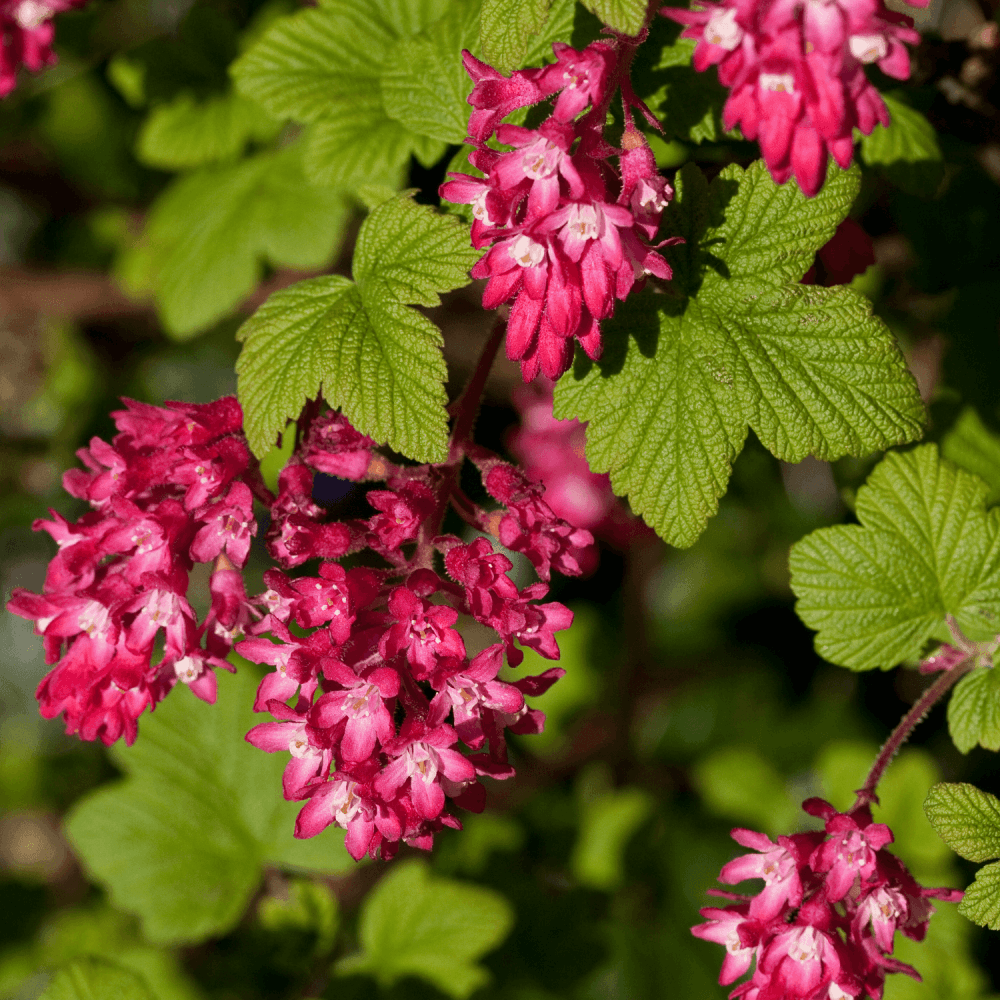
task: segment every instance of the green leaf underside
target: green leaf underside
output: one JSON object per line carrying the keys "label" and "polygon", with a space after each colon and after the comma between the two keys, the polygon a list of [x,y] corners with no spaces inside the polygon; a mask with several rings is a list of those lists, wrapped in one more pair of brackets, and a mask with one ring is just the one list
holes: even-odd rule
{"label": "green leaf underside", "polygon": [[186,169],[237,158],[249,142],[267,143],[276,136],[281,124],[254,102],[238,94],[217,95],[200,102],[185,92],[168,103],[156,107],[146,119],[139,134],[136,152],[138,158],[147,165],[170,170]]}
{"label": "green leaf underside", "polygon": [[112,904],[141,918],[146,937],[157,945],[193,942],[228,931],[241,917],[267,864],[337,873],[353,866],[337,833],[326,832],[308,841],[296,841],[292,834],[298,805],[280,799],[281,775],[288,756],[261,752],[244,741],[245,733],[261,719],[251,712],[257,675],[248,664],[234,677],[220,670],[217,704],[208,706],[182,687],[141,722],[141,737],[132,748],[115,749],[115,757],[128,774],[126,780],[88,794],[73,810],[67,822],[67,835],[87,869],[108,891]]}
{"label": "green leaf underside", "polygon": [[965,895],[958,907],[958,912],[977,924],[993,930],[1000,930],[1000,861],[982,867],[976,874],[974,883],[966,889]]}
{"label": "green leaf underside", "polygon": [[937,833],[952,850],[968,860],[980,863],[1000,857],[1000,799],[968,783],[938,783],[931,788],[924,803],[925,813]]}
{"label": "green leaf underside", "polygon": [[557,385],[555,414],[588,421],[587,456],[592,470],[610,473],[613,487],[673,546],[692,545],[717,507],[749,426],[777,457],[796,463],[811,454],[824,459],[868,452],[919,437],[924,407],[891,335],[861,295],[846,287],[826,289],[795,284],[813,262],[815,251],[830,238],[858,192],[858,173],[833,170],[819,196],[808,200],[792,185],[776,186],[760,161],[745,171],[728,166],[710,188],[697,168],[686,166],[679,175],[677,201],[668,219],[668,235],[684,236],[688,243],[665,251],[676,273],[667,292],[687,292],[686,299],[648,289],[619,306],[613,319],[604,323],[605,353],[598,365],[581,361]]}
{"label": "green leaf underside", "polygon": [[951,635],[945,617],[951,613],[964,634],[977,642],[995,636],[1000,618],[1000,513],[984,510],[985,486],[979,479],[940,459],[936,445],[928,444],[906,453],[889,454],[858,492],[856,510],[860,524],[820,528],[793,546],[790,559],[792,588],[798,598],[797,613],[808,626],[818,631],[815,648],[828,660],[853,669],[890,668],[900,662],[918,658],[929,640],[950,641]]}
{"label": "green leaf underside", "polygon": [[633,36],[638,34],[643,25],[648,5],[647,0],[581,0],[586,8],[588,9],[605,24],[619,32]]}
{"label": "green leaf underside", "polygon": [[141,244],[121,261],[119,269],[123,282],[135,292],[153,291],[165,327],[174,337],[185,338],[202,330],[230,312],[257,286],[265,260],[275,265],[309,270],[329,263],[338,249],[350,211],[340,193],[308,185],[303,174],[300,149],[291,147],[279,152],[260,154],[233,166],[204,169],[178,179],[158,200],[149,217]]}
{"label": "green leaf underside", "polygon": [[472,82],[462,63],[462,50],[478,51],[480,8],[479,0],[454,0],[447,14],[419,35],[396,43],[381,76],[381,94],[387,114],[412,132],[452,144],[461,144],[467,136],[467,124],[471,108],[466,100],[472,89]]}
{"label": "green leaf underside", "polygon": [[515,918],[511,907],[500,894],[482,887],[433,877],[424,863],[417,861],[396,867],[368,894],[362,907],[359,929],[361,952],[341,959],[335,967],[340,975],[365,974],[373,976],[383,988],[408,975],[422,978],[457,1000],[462,1000],[490,980],[487,970],[476,961],[497,946],[508,934]]}
{"label": "green leaf underside", "polygon": [[95,958],[81,958],[57,970],[40,1000],[157,1000],[142,978],[135,973],[106,960]]}
{"label": "green leaf underside", "polygon": [[966,407],[941,442],[941,450],[944,457],[983,479],[989,488],[986,499],[988,505],[1000,500],[1000,437],[985,426],[974,408]]}
{"label": "green leaf underside", "polygon": [[481,16],[481,43],[484,60],[506,75],[524,65],[530,39],[541,32],[549,17],[551,0],[483,0]]}
{"label": "green leaf underside", "polygon": [[966,753],[978,744],[987,749],[994,751],[1000,750],[1000,674],[995,669],[980,667],[961,680],[954,690],[948,705],[948,722],[951,738],[961,752]]}
{"label": "green leaf underside", "polygon": [[[322,5],[281,19],[231,68],[238,89],[276,115],[314,126],[306,140],[305,170],[312,183],[335,187],[348,187],[363,183],[391,183],[398,188],[411,153],[428,166],[444,154],[445,146],[438,136],[411,131],[388,114],[382,98],[382,75],[385,68],[398,66],[394,49],[405,39],[422,31],[451,10],[447,0],[428,0],[422,3],[402,3],[391,0],[330,0]],[[432,56],[441,54],[429,36],[427,42]]]}
{"label": "green leaf underside", "polygon": [[935,130],[925,116],[891,94],[881,94],[892,119],[888,128],[877,124],[869,136],[861,137],[859,154],[866,164],[882,168],[896,185],[911,194],[929,196],[935,192],[943,175],[943,158]]}
{"label": "green leaf underside", "polygon": [[468,246],[468,231],[453,219],[438,214],[403,197],[378,205],[362,226],[356,244],[353,268],[355,281],[336,276],[311,279],[274,294],[237,333],[245,346],[236,365],[249,445],[258,454],[264,454],[288,419],[297,416],[306,400],[321,391],[329,404],[341,407],[356,428],[418,461],[442,461],[447,451],[446,368],[441,351],[441,331],[410,305],[436,306],[442,293],[468,283],[468,271],[479,255]]}

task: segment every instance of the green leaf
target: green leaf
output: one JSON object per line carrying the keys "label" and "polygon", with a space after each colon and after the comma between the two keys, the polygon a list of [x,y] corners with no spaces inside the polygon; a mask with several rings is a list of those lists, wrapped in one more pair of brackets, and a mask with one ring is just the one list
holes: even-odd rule
{"label": "green leaf", "polygon": [[462,144],[467,134],[467,124],[471,109],[467,101],[473,84],[463,65],[462,50],[478,50],[480,0],[454,0],[446,15],[419,35],[399,41],[392,50],[381,77],[381,93],[386,113],[409,131],[448,143]]}
{"label": "green leaf", "polygon": [[504,74],[508,74],[524,65],[531,37],[539,34],[545,26],[548,19],[552,0],[483,0],[481,18],[481,43],[484,60]]}
{"label": "green leaf", "polygon": [[973,884],[967,888],[964,898],[958,907],[958,912],[977,924],[993,930],[1000,930],[1000,861],[982,867],[977,873]]}
{"label": "green leaf", "polygon": [[644,23],[648,5],[647,0],[582,0],[584,6],[608,26],[621,33],[633,36],[638,35]]}
{"label": "green leaf", "polygon": [[931,788],[924,803],[924,811],[938,834],[952,850],[968,860],[979,863],[1000,857],[1000,799],[968,783],[938,783]]}
{"label": "green leaf", "polygon": [[273,118],[258,105],[239,94],[216,95],[199,102],[191,93],[182,93],[168,103],[157,106],[146,119],[138,136],[136,154],[140,161],[154,167],[171,170],[179,170],[237,158],[251,142],[265,143],[273,139],[281,127],[281,122]]}
{"label": "green leaf", "polygon": [[856,513],[861,524],[818,529],[793,546],[790,559],[792,588],[798,598],[797,613],[808,626],[817,630],[816,649],[828,660],[853,669],[890,668],[901,661],[918,658],[928,640],[951,641],[946,615],[953,616],[959,629],[973,641],[990,640],[1000,626],[1000,513],[984,511],[985,486],[979,479],[940,459],[936,445],[928,444],[907,452],[887,455],[857,494]]}
{"label": "green leaf", "polygon": [[869,136],[862,137],[860,143],[860,156],[867,165],[880,168],[897,187],[913,195],[931,197],[940,185],[944,171],[943,158],[934,128],[923,114],[908,106],[897,91],[881,95],[892,117],[888,128],[877,124]]}
{"label": "green leaf", "polygon": [[104,959],[92,958],[82,958],[57,971],[40,1000],[157,1000],[142,978],[132,972]]}
{"label": "green leaf", "polygon": [[985,426],[974,408],[966,407],[941,442],[941,452],[944,457],[984,480],[988,487],[986,502],[989,506],[1000,500],[1000,437]]}
{"label": "green leaf", "polygon": [[444,154],[444,144],[413,133],[387,115],[382,99],[381,78],[383,68],[394,63],[393,48],[399,40],[422,30],[450,9],[444,0],[429,0],[423,3],[391,2],[370,3],[365,0],[330,0],[319,7],[296,13],[275,23],[230,69],[238,89],[278,116],[315,124],[307,141],[305,170],[312,183],[330,186],[349,186],[361,183],[399,183],[411,153],[428,166]]}
{"label": "green leaf", "polygon": [[341,194],[309,185],[303,176],[300,149],[291,147],[279,152],[261,154],[233,166],[204,169],[176,180],[153,205],[140,245],[126,254],[117,267],[127,287],[134,292],[153,291],[166,330],[178,339],[192,336],[228,314],[257,286],[265,263],[309,270],[328,264],[338,249],[350,212]]}
{"label": "green leaf", "polygon": [[424,862],[414,861],[397,866],[369,893],[362,906],[359,927],[361,952],[340,960],[334,968],[340,975],[371,974],[383,988],[406,976],[416,976],[429,982],[448,995],[461,1000],[489,981],[489,973],[476,961],[499,945],[510,931],[514,921],[514,912],[504,897],[491,890],[456,881],[434,878]]}
{"label": "green leaf", "polygon": [[142,736],[132,748],[116,749],[115,757],[128,775],[124,781],[88,793],[72,810],[66,828],[71,843],[93,878],[105,887],[114,906],[141,917],[146,938],[160,944],[188,943],[226,932],[238,922],[259,882],[265,864],[338,873],[353,866],[336,833],[325,833],[310,841],[296,841],[292,834],[297,805],[281,799],[281,775],[285,756],[265,754],[245,742],[244,735],[258,720],[251,711],[257,675],[247,664],[233,677],[220,671],[217,704],[209,706],[181,687],[142,722]]}
{"label": "green leaf", "polygon": [[623,882],[625,873],[624,854],[630,840],[648,818],[653,810],[653,799],[646,790],[636,787],[627,787],[619,790],[608,789],[582,801],[579,832],[570,860],[570,865],[573,875],[580,884],[603,891],[613,891]]}
{"label": "green leaf", "polygon": [[306,400],[321,391],[330,404],[341,407],[356,428],[418,461],[442,461],[447,452],[446,371],[438,328],[409,305],[433,306],[440,303],[440,294],[468,283],[468,271],[479,255],[469,247],[467,230],[455,221],[403,197],[378,205],[362,225],[355,250],[352,281],[335,275],[302,282],[273,295],[237,333],[245,345],[236,366],[248,440],[255,453],[264,454],[288,418],[297,416]]}
{"label": "green leaf", "polygon": [[593,471],[609,472],[615,493],[628,496],[632,507],[672,545],[692,545],[715,510],[749,426],[777,457],[795,463],[810,454],[828,460],[847,454],[861,455],[918,437],[924,408],[890,332],[872,313],[869,301],[848,287],[820,288],[796,284],[846,213],[857,192],[858,174],[832,170],[819,196],[807,200],[794,185],[777,186],[760,160],[746,171],[728,166],[709,189],[697,167],[687,166],[679,173],[677,202],[667,221],[669,234],[685,237],[687,244],[668,252],[676,274],[668,290],[688,294],[685,298],[649,290],[627,300],[603,326],[606,351],[597,365],[583,359],[557,384],[555,416],[589,421],[586,455]]}
{"label": "green leaf", "polygon": [[961,752],[966,753],[978,744],[992,751],[1000,750],[1000,674],[992,668],[979,667],[960,681],[953,692],[948,707],[948,722],[950,735],[955,745]]}

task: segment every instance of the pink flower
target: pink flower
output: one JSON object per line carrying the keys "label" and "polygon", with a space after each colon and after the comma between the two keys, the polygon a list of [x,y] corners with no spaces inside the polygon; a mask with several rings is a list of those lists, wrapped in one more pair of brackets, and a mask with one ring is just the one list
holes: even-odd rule
{"label": "pink flower", "polygon": [[367,495],[368,502],[380,512],[370,519],[368,526],[380,545],[389,550],[398,549],[400,545],[415,538],[421,524],[433,509],[433,496],[428,486],[416,481],[408,481],[398,490],[372,490]]}
{"label": "pink flower", "polygon": [[418,668],[418,676],[426,676],[433,672],[442,658],[465,658],[465,647],[461,635],[452,627],[458,619],[458,612],[448,606],[434,605],[416,595],[408,587],[397,587],[389,597],[389,611],[396,621],[379,642],[380,654],[388,660],[405,650],[407,663]]}
{"label": "pink flower", "polygon": [[368,759],[374,753],[376,742],[383,745],[395,737],[395,727],[386,701],[395,698],[399,691],[400,682],[399,675],[391,668],[377,668],[362,678],[357,676],[347,667],[332,661],[324,668],[325,677],[342,685],[342,689],[322,695],[314,709],[316,725],[327,730],[342,720],[346,720],[344,732],[339,745],[339,751],[343,760],[352,763]]}
{"label": "pink flower", "polygon": [[196,517],[203,522],[192,543],[190,551],[193,559],[199,562],[210,562],[223,551],[238,566],[242,566],[246,560],[252,537],[256,534],[257,528],[252,509],[253,503],[251,491],[244,483],[236,482],[230,488],[224,500],[219,500],[196,511]]}
{"label": "pink flower", "polygon": [[751,848],[760,853],[744,855],[724,865],[718,878],[724,883],[735,884],[748,879],[764,879],[765,888],[753,898],[750,914],[758,920],[770,920],[786,906],[796,907],[802,901],[802,886],[795,857],[785,844],[776,844],[764,835],[749,830],[736,828],[730,834],[742,846]]}
{"label": "pink flower", "polygon": [[687,26],[681,36],[698,40],[692,63],[699,72],[717,64],[720,82],[732,90],[723,111],[723,125],[730,130],[738,125],[747,139],[759,139],[762,155],[776,181],[783,183],[793,175],[806,195],[815,195],[823,184],[829,155],[845,170],[853,157],[853,129],[869,135],[877,122],[887,126],[890,118],[881,97],[865,75],[864,66],[874,64],[888,76],[905,80],[911,71],[905,44],[920,41],[910,19],[887,9],[881,0],[767,0],[761,4],[742,0],[705,1],[695,10],[664,7],[661,13]]}
{"label": "pink flower", "polygon": [[330,411],[315,420],[311,426],[302,454],[302,461],[318,471],[350,480],[360,480],[366,473],[376,441],[356,430],[343,414]]}
{"label": "pink flower", "polygon": [[357,861],[369,851],[374,857],[383,836],[389,842],[398,841],[402,835],[402,825],[396,813],[385,804],[372,797],[370,787],[349,777],[335,774],[329,782],[324,783],[301,810],[296,824],[295,835],[301,838],[314,836],[333,823],[346,830],[345,844],[352,857]]}

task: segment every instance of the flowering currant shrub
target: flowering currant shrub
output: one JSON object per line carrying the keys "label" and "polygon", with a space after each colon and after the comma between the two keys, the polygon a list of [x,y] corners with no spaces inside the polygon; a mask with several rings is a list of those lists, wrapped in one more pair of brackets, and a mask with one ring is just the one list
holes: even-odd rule
{"label": "flowering currant shrub", "polygon": [[[67,839],[112,906],[138,917],[146,940],[86,958],[58,975],[95,995],[149,1000],[124,958],[169,972],[176,955],[141,951],[246,934],[248,908],[269,935],[308,932],[315,940],[274,960],[300,978],[280,996],[334,996],[328,975],[371,975],[385,988],[410,975],[458,1000],[497,977],[496,997],[642,995],[709,988],[737,1000],[889,1000],[926,969],[929,995],[983,1000],[972,960],[971,923],[1000,930],[1000,800],[969,782],[943,782],[927,750],[899,751],[937,705],[957,751],[1000,750],[1000,437],[989,375],[996,361],[996,257],[986,237],[996,208],[996,25],[977,16],[964,41],[927,39],[953,22],[873,0],[695,0],[678,8],[640,0],[331,0],[315,5],[199,2],[122,29],[99,3],[68,18],[63,73],[16,90],[19,71],[53,64],[54,16],[82,3],[22,0],[1,6],[0,96],[28,131],[10,156],[69,156],[106,111],[79,184],[79,233],[56,212],[31,247],[68,235],[60,262],[113,257],[115,283],[75,269],[67,294],[83,317],[142,317],[135,330],[212,345],[169,348],[191,369],[232,347],[220,389],[165,403],[160,355],[146,356],[98,415],[66,388],[89,356],[39,274],[14,270],[0,335],[45,330],[26,355],[54,373],[3,425],[56,443],[11,476],[53,505],[24,519],[56,545],[35,585],[20,577],[6,604],[38,637],[38,711],[118,765],[123,778],[83,795],[65,820]],[[789,704],[764,654],[737,654],[732,622],[778,608],[760,646],[799,630],[793,670],[823,677],[815,703]],[[829,775],[863,725],[840,710],[836,670],[901,672],[862,691],[889,737]],[[984,867],[963,891],[945,847]],[[343,938],[360,949],[335,960],[341,918],[365,894]],[[85,438],[59,495],[45,484]],[[711,902],[702,909],[681,890],[697,871]],[[205,997],[236,994],[225,973],[210,973]],[[989,124],[980,148],[964,147],[974,113]],[[941,150],[945,103],[965,115]],[[164,974],[160,998],[200,996]],[[936,832],[919,850],[918,799]],[[550,959],[556,923],[571,959]],[[488,972],[478,959],[515,934]],[[454,873],[493,881],[489,890],[456,883]],[[671,915],[648,919],[657,891]],[[0,391],[17,399],[19,368]]]}

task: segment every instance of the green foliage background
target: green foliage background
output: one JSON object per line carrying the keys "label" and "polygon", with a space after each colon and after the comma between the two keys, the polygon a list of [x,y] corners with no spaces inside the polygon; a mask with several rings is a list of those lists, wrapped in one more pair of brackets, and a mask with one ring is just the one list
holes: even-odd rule
{"label": "green foliage background", "polygon": [[[952,56],[928,43],[930,71],[888,96],[895,124],[861,141],[858,169],[835,175],[815,203],[768,184],[750,145],[722,131],[715,73],[695,75],[677,27],[659,18],[636,62],[636,90],[667,125],[652,141],[663,169],[681,168],[669,227],[690,241],[676,256],[678,300],[653,306],[641,295],[615,318],[608,360],[570,372],[557,394],[560,414],[592,419],[588,456],[677,549],[650,539],[625,554],[607,551],[598,575],[555,587],[578,617],[562,644],[567,676],[542,699],[548,731],[514,746],[517,780],[492,787],[489,811],[442,835],[429,858],[410,851],[390,866],[351,864],[333,832],[303,845],[290,837],[294,808],[280,800],[280,762],[243,744],[253,667],[220,679],[220,704],[211,710],[182,690],[142,723],[138,745],[110,753],[67,737],[37,716],[32,691],[46,669],[28,623],[0,617],[0,1000],[101,1000],[435,1000],[721,999],[718,949],[688,934],[721,865],[738,851],[726,834],[737,823],[775,834],[802,828],[801,799],[819,793],[845,808],[883,738],[919,689],[914,671],[851,673],[818,657],[808,622],[828,660],[861,670],[920,656],[928,639],[947,638],[945,614],[970,617],[995,600],[996,504],[1000,496],[999,296],[1000,189],[981,152],[991,136],[957,112],[934,86]],[[507,68],[543,63],[555,38],[581,45],[598,36],[599,17],[631,31],[645,6],[632,0],[330,0],[302,10],[288,0],[201,0],[193,5],[143,0],[103,0],[59,19],[60,64],[0,103],[0,347],[0,572],[4,587],[40,587],[50,547],[28,528],[47,506],[77,516],[58,479],[91,434],[109,437],[116,398],[210,400],[238,386],[256,414],[247,426],[269,476],[281,465],[268,443],[322,378],[359,425],[418,459],[440,458],[445,446],[444,402],[456,394],[486,331],[463,275],[473,260],[457,222],[433,211],[446,164],[460,170],[468,85],[456,55],[463,45]],[[948,711],[937,710],[888,773],[876,818],[894,825],[897,851],[925,883],[969,885],[977,863],[994,860],[1000,692],[985,664],[961,683]],[[935,486],[944,498],[913,530],[932,551],[909,611],[861,636],[839,602],[837,554],[863,531],[881,554],[913,542],[878,484],[919,463],[947,473]],[[1000,993],[1000,972],[986,934],[945,904],[922,946],[905,940],[896,954],[921,969],[924,985],[894,976],[886,999],[985,1000]],[[848,212],[879,239],[879,263],[845,289],[798,286],[817,249]],[[756,387],[742,396],[693,380],[674,387],[663,372],[702,360],[707,344]],[[516,373],[499,367],[479,427],[485,443],[502,448]],[[997,868],[986,866],[969,916],[996,925]],[[863,488],[879,449],[916,439],[924,422],[933,444],[896,456]],[[809,394],[814,378],[837,384],[841,403],[833,421]],[[691,416],[716,446],[695,468]],[[960,506],[959,545],[929,544]],[[930,410],[923,412],[893,342],[902,344]],[[336,367],[342,343],[358,344],[359,374]],[[978,840],[946,833],[969,828],[966,808],[985,818]],[[934,785],[929,811],[963,861],[932,830],[920,805]],[[249,587],[266,565],[259,551],[248,566]],[[770,307],[790,328],[760,319]]]}

